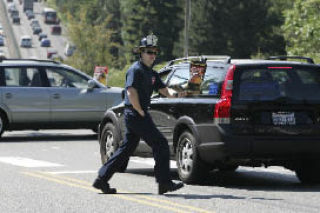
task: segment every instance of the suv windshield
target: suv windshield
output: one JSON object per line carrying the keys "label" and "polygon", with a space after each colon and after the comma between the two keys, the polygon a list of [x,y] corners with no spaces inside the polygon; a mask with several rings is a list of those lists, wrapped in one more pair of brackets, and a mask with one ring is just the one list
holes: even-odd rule
{"label": "suv windshield", "polygon": [[320,94],[315,92],[320,90],[320,70],[314,68],[304,67],[270,67],[268,68],[254,68],[241,70],[239,73],[239,80],[238,91],[235,99],[242,101],[252,101],[267,100],[269,101],[281,99],[289,100],[308,101],[320,101]]}

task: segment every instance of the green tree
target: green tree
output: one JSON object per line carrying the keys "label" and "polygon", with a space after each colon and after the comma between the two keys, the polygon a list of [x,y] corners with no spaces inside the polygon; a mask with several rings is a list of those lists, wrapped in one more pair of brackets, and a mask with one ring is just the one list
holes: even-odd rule
{"label": "green tree", "polygon": [[[122,44],[121,34],[120,11],[120,5],[119,0],[94,0],[88,2],[83,5],[83,7],[86,7],[88,11],[88,15],[87,18],[89,23],[96,25],[104,25],[106,29],[108,29],[111,33],[112,31],[111,38],[110,40],[114,43],[121,44]],[[120,51],[121,46],[117,45],[118,46],[113,46],[110,50],[110,52],[114,57],[119,58],[121,55],[121,49]],[[117,64],[113,63],[118,67],[122,64],[123,64],[123,60],[118,60]],[[109,17],[107,22],[105,22],[106,17]]]}
{"label": "green tree", "polygon": [[130,62],[134,59],[132,56],[132,48],[138,45],[141,38],[148,34],[153,33],[159,37],[159,45],[161,48],[161,56],[162,60],[172,59],[173,55],[172,52],[175,40],[178,40],[179,31],[183,28],[182,22],[179,18],[179,13],[182,12],[177,0],[120,0],[120,5],[122,28],[122,38],[126,57]]}
{"label": "green tree", "polygon": [[[283,54],[285,51],[285,45],[283,37],[280,30],[281,22],[281,12],[270,10],[274,6],[271,1],[259,0],[198,0],[192,2],[191,10],[192,10],[191,22],[189,34],[189,55],[206,54],[226,54],[238,58],[248,58],[260,52],[264,54]],[[181,47],[182,39],[176,53],[182,53]]]}
{"label": "green tree", "polygon": [[118,46],[118,44],[111,41],[112,35],[112,31],[106,29],[105,24],[110,22],[110,16],[105,19],[101,24],[94,24],[89,22],[88,15],[88,8],[82,7],[79,12],[79,16],[72,16],[70,13],[68,17],[69,23],[68,34],[71,39],[77,47],[77,51],[75,53],[67,62],[72,66],[76,67],[81,70],[89,74],[93,74],[94,66],[98,65],[101,66],[107,65],[112,67],[117,60],[110,52],[111,49]]}
{"label": "green tree", "polygon": [[287,42],[287,51],[289,55],[302,55],[306,56],[313,57],[318,60],[320,59],[320,54],[319,50],[320,46],[320,15],[319,11],[320,7],[320,0],[295,0],[292,10],[287,10],[285,14],[285,23],[283,27],[284,34]]}

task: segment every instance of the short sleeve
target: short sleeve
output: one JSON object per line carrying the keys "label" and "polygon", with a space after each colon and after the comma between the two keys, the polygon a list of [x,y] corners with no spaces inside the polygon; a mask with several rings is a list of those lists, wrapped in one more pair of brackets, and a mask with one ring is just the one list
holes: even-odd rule
{"label": "short sleeve", "polygon": [[139,69],[135,69],[131,68],[127,71],[126,77],[126,81],[125,88],[127,88],[132,87],[137,88],[137,82],[139,82],[138,77],[139,79],[138,70]]}
{"label": "short sleeve", "polygon": [[158,73],[154,71],[153,72],[155,77],[154,90],[157,91],[160,89],[165,88],[166,86],[163,82]]}

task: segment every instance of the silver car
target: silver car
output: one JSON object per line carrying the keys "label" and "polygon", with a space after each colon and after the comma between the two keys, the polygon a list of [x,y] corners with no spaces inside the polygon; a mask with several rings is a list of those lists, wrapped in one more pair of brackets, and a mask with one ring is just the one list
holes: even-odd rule
{"label": "silver car", "polygon": [[110,87],[106,87],[87,75],[69,66],[52,61],[42,60],[25,59],[23,60],[0,60],[0,137],[4,130],[42,129],[69,129],[86,128],[96,131],[98,125],[106,110],[111,107],[120,103],[122,100],[121,96],[122,88]]}

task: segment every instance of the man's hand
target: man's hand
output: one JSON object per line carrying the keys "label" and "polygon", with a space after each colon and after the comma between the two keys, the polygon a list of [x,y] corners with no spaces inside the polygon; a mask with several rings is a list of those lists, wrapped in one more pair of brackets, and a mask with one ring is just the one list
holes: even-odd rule
{"label": "man's hand", "polygon": [[177,98],[184,97],[188,94],[187,93],[186,91],[179,92],[175,92],[173,89],[165,87],[165,88],[160,89],[159,92],[163,95],[170,98]]}
{"label": "man's hand", "polygon": [[145,112],[142,109],[139,101],[139,97],[137,92],[135,88],[131,87],[130,86],[127,90],[127,94],[130,101],[130,102],[135,110],[143,117],[145,116]]}
{"label": "man's hand", "polygon": [[140,115],[140,116],[144,117],[145,115],[144,111],[143,110],[139,110],[137,111]]}

